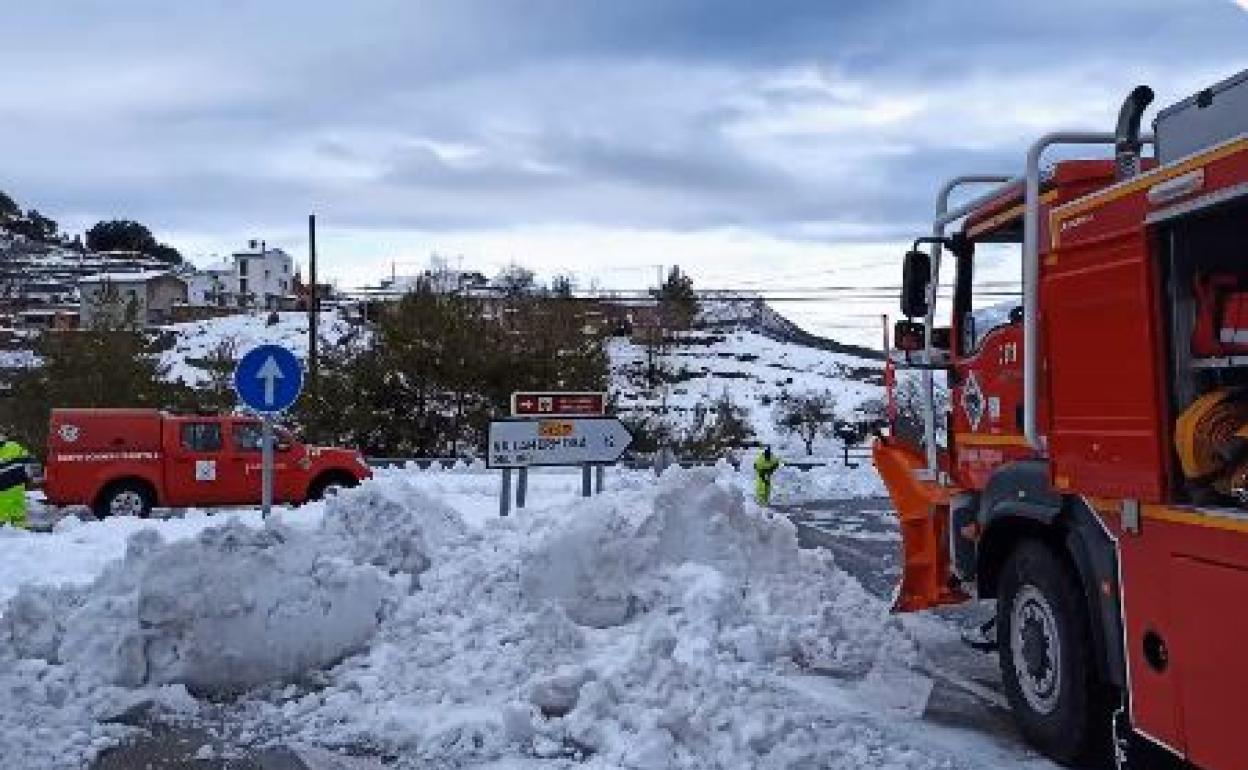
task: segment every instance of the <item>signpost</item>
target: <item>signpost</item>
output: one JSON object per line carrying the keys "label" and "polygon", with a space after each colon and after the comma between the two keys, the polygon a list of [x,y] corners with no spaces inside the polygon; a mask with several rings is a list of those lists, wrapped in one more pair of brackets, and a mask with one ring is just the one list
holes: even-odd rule
{"label": "signpost", "polygon": [[632,436],[624,425],[615,417],[514,419],[490,422],[487,453],[487,467],[503,470],[503,485],[500,514],[507,515],[510,502],[511,470],[520,469],[518,505],[523,506],[527,468],[543,466],[583,466],[582,494],[588,496],[592,491],[589,482],[591,466],[616,463],[632,442]]}
{"label": "signpost", "polygon": [[239,360],[234,373],[234,386],[241,401],[262,416],[262,515],[267,518],[272,506],[274,466],[272,417],[295,403],[302,389],[304,377],[301,365],[293,353],[284,347],[269,344],[253,348]]}
{"label": "signpost", "polygon": [[550,417],[601,416],[605,414],[607,399],[606,394],[601,392],[517,392],[512,395],[511,407],[512,415],[519,417]]}

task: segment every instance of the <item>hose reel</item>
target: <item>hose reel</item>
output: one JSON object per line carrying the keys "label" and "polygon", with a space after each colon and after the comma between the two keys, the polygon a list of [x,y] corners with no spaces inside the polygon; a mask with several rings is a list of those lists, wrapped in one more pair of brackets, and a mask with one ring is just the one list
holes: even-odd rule
{"label": "hose reel", "polygon": [[1221,494],[1233,497],[1242,503],[1248,503],[1248,393],[1241,389],[1223,388],[1205,394],[1184,411],[1176,423],[1175,444],[1183,473],[1191,482],[1210,486]]}

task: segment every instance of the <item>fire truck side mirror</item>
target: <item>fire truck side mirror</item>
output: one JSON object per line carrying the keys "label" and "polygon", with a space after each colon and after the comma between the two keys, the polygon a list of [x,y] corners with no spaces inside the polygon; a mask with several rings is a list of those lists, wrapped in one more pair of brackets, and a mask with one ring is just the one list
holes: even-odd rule
{"label": "fire truck side mirror", "polygon": [[924,328],[923,324],[907,320],[898,320],[894,327],[894,348],[907,353],[919,351],[924,349]]}
{"label": "fire truck side mirror", "polygon": [[901,302],[901,311],[908,318],[926,316],[928,311],[927,292],[931,276],[930,256],[924,251],[912,250],[905,255],[903,263]]}

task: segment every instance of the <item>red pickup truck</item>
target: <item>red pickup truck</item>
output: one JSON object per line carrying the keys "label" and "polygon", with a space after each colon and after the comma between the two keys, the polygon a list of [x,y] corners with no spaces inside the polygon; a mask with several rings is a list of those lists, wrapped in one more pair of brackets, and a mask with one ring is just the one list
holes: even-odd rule
{"label": "red pickup truck", "polygon": [[[156,506],[202,506],[258,504],[261,498],[261,423],[254,417],[227,415],[207,416],[172,414],[153,409],[53,409],[51,418],[43,488],[49,505],[90,505],[98,516],[121,515],[145,516]],[[300,503],[322,497],[329,489],[354,486],[372,475],[361,453],[353,450],[304,446],[279,427],[275,432],[274,503]]]}

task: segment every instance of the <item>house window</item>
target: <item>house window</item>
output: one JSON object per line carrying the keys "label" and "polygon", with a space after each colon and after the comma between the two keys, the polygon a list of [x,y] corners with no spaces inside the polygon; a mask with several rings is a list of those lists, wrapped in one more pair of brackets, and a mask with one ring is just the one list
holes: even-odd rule
{"label": "house window", "polygon": [[244,259],[239,259],[239,272],[240,276],[248,276],[248,260]]}

